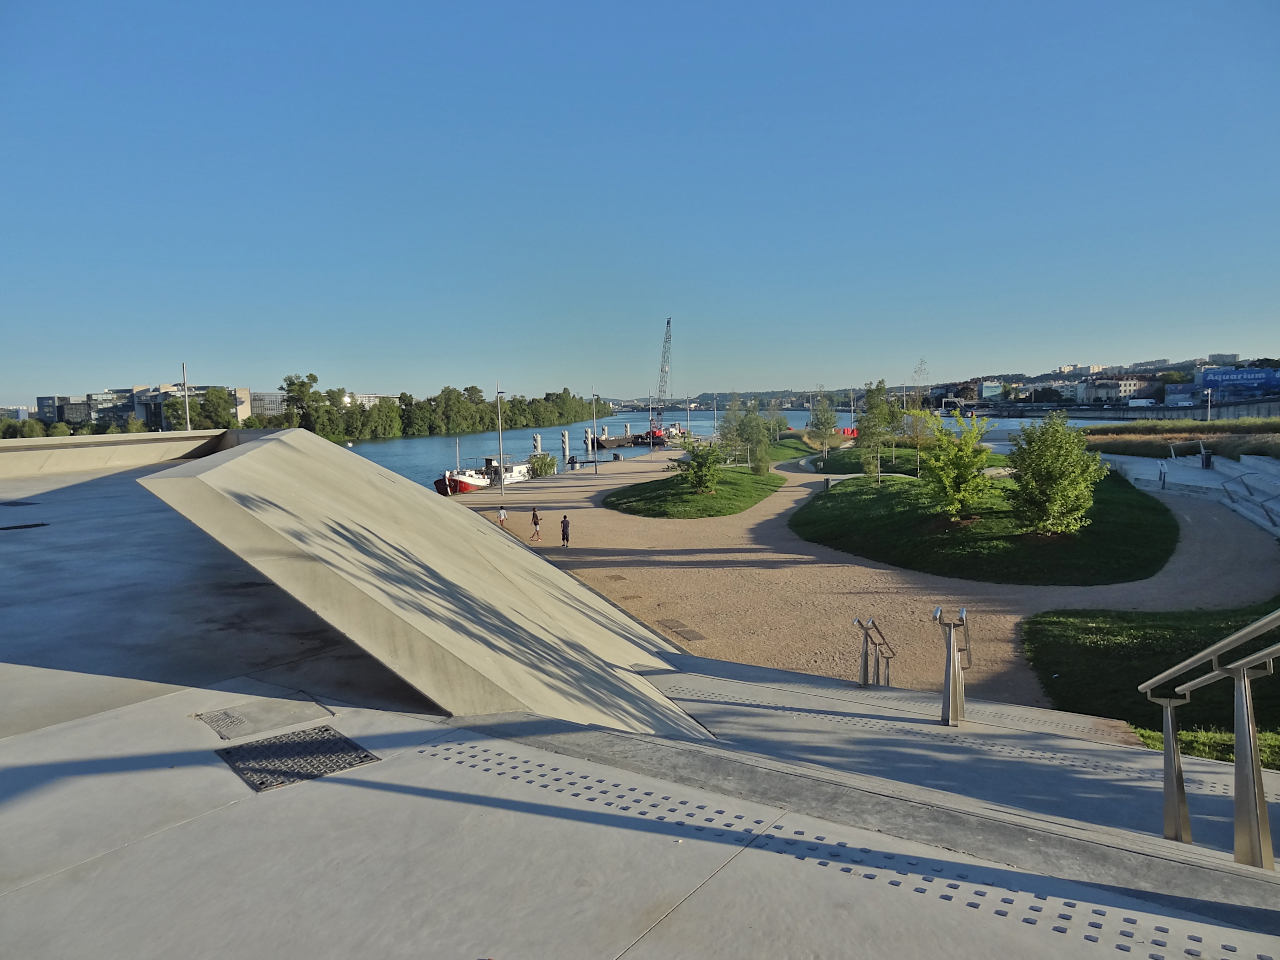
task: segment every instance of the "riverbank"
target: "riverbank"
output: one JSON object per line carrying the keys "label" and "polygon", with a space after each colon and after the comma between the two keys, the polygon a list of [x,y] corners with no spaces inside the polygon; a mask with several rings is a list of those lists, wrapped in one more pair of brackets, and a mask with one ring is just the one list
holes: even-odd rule
{"label": "riverbank", "polygon": [[[963,605],[971,615],[975,662],[965,681],[974,697],[1039,706],[1049,705],[1022,653],[1020,622],[1032,614],[1053,609],[1173,610],[1240,606],[1273,597],[1280,582],[1280,546],[1273,537],[1217,504],[1193,498],[1159,495],[1178,517],[1181,537],[1173,558],[1155,577],[1133,583],[1091,587],[1052,587],[987,584],[934,575],[913,573],[802,541],[786,527],[789,514],[824,485],[824,479],[789,463],[778,467],[787,483],[763,502],[736,516],[695,520],[662,520],[627,516],[599,506],[604,494],[617,487],[665,476],[674,454],[662,451],[632,459],[514,485],[501,498],[497,491],[469,494],[453,501],[495,521],[499,501],[507,504],[507,530],[528,542],[532,507],[543,515],[543,541],[529,546],[668,637],[697,655],[853,680],[860,648],[854,637],[852,618],[874,617],[897,651],[893,684],[927,691],[941,688],[943,644],[930,615],[938,605],[950,614]],[[559,523],[564,514],[571,518],[571,548],[560,548]]]}

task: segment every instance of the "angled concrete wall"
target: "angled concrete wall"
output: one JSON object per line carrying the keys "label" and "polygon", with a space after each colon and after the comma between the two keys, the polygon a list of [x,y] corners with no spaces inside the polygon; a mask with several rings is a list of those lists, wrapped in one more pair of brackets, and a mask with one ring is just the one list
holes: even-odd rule
{"label": "angled concrete wall", "polygon": [[449,712],[460,715],[520,711],[634,731],[705,738],[705,731],[631,668],[665,668],[657,653],[672,650],[668,643],[468,509],[306,431],[288,430],[266,436],[141,479],[140,483],[302,602]]}
{"label": "angled concrete wall", "polygon": [[217,450],[231,431],[219,430],[36,438],[0,440],[0,477],[32,476],[95,470],[124,470],[151,464],[204,456]]}

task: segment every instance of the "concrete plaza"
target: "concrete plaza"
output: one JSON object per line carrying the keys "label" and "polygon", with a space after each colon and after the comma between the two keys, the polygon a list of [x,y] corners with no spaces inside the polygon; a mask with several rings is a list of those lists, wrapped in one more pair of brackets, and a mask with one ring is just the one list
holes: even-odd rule
{"label": "concrete plaza", "polygon": [[[846,680],[700,657],[696,638],[637,673],[712,736],[661,736],[525,713],[451,717],[247,562],[202,533],[136,482],[164,467],[0,479],[0,557],[24,582],[0,598],[0,850],[0,955],[25,958],[326,957],[571,958],[957,956],[1280,957],[1280,885],[1275,874],[1233,864],[1229,851],[1230,767],[1187,761],[1195,847],[1160,838],[1159,755],[1129,745],[1113,723],[1005,702],[971,700],[964,727],[938,725],[939,699],[929,689],[862,689]],[[355,764],[257,793],[216,751],[323,730],[328,742],[347,737],[361,755]],[[536,491],[550,522],[567,490],[567,478]],[[1267,775],[1273,812],[1280,782]]]}

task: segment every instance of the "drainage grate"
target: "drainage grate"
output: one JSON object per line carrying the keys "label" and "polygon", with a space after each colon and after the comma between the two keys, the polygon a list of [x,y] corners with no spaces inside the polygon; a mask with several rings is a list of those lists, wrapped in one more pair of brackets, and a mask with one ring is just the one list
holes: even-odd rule
{"label": "drainage grate", "polygon": [[326,725],[315,727],[215,751],[254,791],[262,791],[323,776],[380,759]]}
{"label": "drainage grate", "polygon": [[4,526],[0,526],[0,531],[28,529],[42,527],[50,525],[46,522],[34,522],[36,523],[21,524]]}

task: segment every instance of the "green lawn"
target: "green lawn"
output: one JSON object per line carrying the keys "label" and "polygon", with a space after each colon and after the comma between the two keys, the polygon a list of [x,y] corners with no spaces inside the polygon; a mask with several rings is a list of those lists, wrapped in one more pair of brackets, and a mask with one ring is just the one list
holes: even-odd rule
{"label": "green lawn", "polygon": [[687,519],[733,515],[760,502],[785,482],[783,477],[773,473],[757,476],[745,468],[730,467],[722,469],[722,478],[713,494],[697,494],[684,485],[681,475],[677,474],[654,481],[633,485],[611,492],[604,498],[603,506],[623,512],[648,517]]}
{"label": "green lawn", "polygon": [[801,437],[792,435],[793,436],[785,436],[770,446],[769,455],[771,462],[779,462],[808,456],[816,452],[807,445]]}
{"label": "green lawn", "polygon": [[1165,506],[1113,473],[1098,485],[1089,525],[1076,535],[1048,536],[1025,533],[1016,525],[1002,493],[1012,482],[997,479],[974,519],[953,523],[935,511],[920,480],[888,476],[878,486],[871,477],[847,480],[812,498],[791,517],[790,526],[802,538],[867,558],[918,571],[987,582],[1035,584],[1091,585],[1141,580],[1155,574],[1170,558],[1178,540],[1177,521]]}
{"label": "green lawn", "polygon": [[[1137,685],[1280,606],[1280,597],[1245,608],[1216,611],[1195,610],[1153,613],[1118,611],[1048,611],[1028,619],[1024,625],[1025,651],[1047,695],[1059,709],[1121,719],[1134,725],[1147,745],[1161,746],[1161,710],[1136,691]],[[1222,681],[1193,693],[1192,702],[1177,709],[1181,747],[1195,755],[1230,759],[1233,746],[1230,732],[1233,722],[1233,683]],[[1255,715],[1260,731],[1260,749],[1265,765],[1280,768],[1280,678],[1263,678],[1253,684]],[[1280,632],[1275,630],[1242,648],[1239,655],[1277,642]]]}
{"label": "green lawn", "polygon": [[[817,457],[812,463],[816,467],[818,462],[822,462],[822,467],[816,471],[823,474],[859,474],[864,472],[862,457],[865,449],[854,447],[831,450],[826,458]],[[881,474],[893,473],[916,477],[917,473],[917,456],[914,448],[892,448],[887,446],[881,449]],[[1007,466],[1008,459],[1006,455],[995,453],[989,453],[987,463],[991,467]]]}

